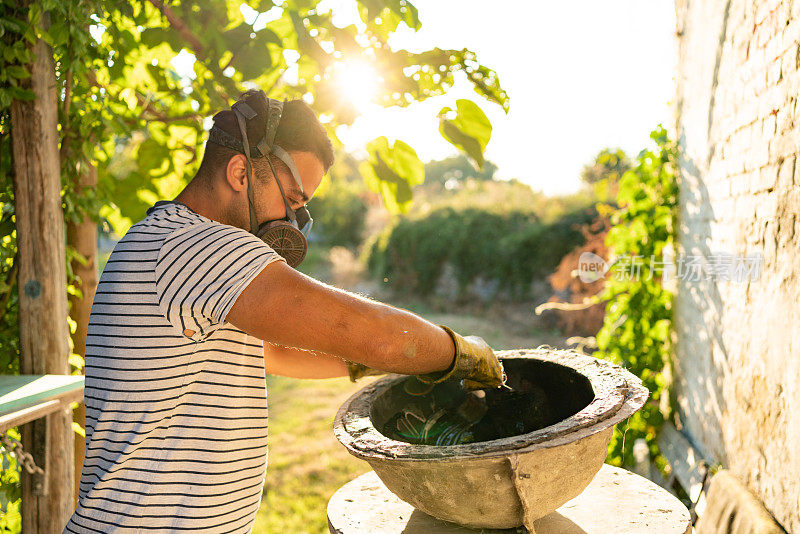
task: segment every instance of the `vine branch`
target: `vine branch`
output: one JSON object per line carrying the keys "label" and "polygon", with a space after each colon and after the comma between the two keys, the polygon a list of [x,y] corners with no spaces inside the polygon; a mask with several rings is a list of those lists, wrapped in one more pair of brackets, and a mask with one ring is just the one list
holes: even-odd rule
{"label": "vine branch", "polygon": [[[205,47],[200,40],[192,31],[175,13],[169,6],[165,5],[164,0],[146,0],[151,4],[166,18],[172,28],[176,30],[181,37],[188,43],[194,53],[195,57],[199,60],[219,79],[225,78],[215,61],[210,60]],[[216,84],[221,97],[227,102],[229,99],[227,92],[218,84]]]}
{"label": "vine branch", "polygon": [[189,43],[198,59],[205,56],[205,47],[199,39],[188,27],[181,19],[177,17],[170,7],[165,5],[163,0],[147,0],[166,17],[169,23],[179,34],[183,39]]}
{"label": "vine branch", "polygon": [[15,283],[18,271],[18,252],[14,257],[11,269],[6,277],[5,283],[8,288],[3,297],[2,304],[0,304],[0,320],[5,315],[14,283]]}
{"label": "vine branch", "polygon": [[575,311],[587,309],[602,302],[599,295],[604,291],[604,289],[599,292],[585,298],[579,303],[571,303],[555,301],[551,302],[546,302],[536,307],[534,311],[536,315],[541,315],[542,312],[552,309],[568,311]]}
{"label": "vine branch", "polygon": [[[144,98],[138,91],[134,91],[134,95],[138,103],[142,109],[142,114],[139,119],[146,120],[153,118],[165,123],[174,122],[182,120],[193,119],[200,120],[204,117],[196,113],[190,113],[174,116],[169,116],[154,107],[150,97]],[[87,75],[89,83],[94,86],[103,89],[109,94],[113,94],[110,87],[99,82],[96,77],[94,71],[88,71]],[[144,116],[145,110],[154,116],[150,117]]]}

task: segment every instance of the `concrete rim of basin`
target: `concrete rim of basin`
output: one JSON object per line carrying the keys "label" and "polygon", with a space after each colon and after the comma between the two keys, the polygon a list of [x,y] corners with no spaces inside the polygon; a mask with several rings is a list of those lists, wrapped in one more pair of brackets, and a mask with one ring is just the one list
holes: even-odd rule
{"label": "concrete rim of basin", "polygon": [[594,399],[580,411],[557,423],[532,432],[493,440],[449,446],[419,445],[392,439],[380,433],[371,420],[370,410],[374,400],[399,381],[406,379],[408,375],[389,374],[362,388],[345,401],[337,412],[333,425],[335,437],[355,456],[364,459],[387,459],[409,461],[451,460],[455,461],[478,457],[482,458],[499,457],[567,444],[602,431],[627,418],[640,409],[650,395],[639,378],[618,365],[570,350],[559,350],[543,346],[535,349],[497,351],[496,355],[502,361],[517,359],[536,360],[562,365],[574,370],[588,379],[594,393]]}

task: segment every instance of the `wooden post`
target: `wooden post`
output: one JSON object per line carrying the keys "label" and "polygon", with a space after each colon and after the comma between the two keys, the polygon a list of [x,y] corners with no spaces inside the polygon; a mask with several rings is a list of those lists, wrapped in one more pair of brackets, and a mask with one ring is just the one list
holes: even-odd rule
{"label": "wooden post", "polygon": [[[32,47],[35,59],[31,67],[31,77],[21,82],[22,86],[32,89],[36,97],[33,102],[12,101],[11,108],[16,223],[19,260],[19,312],[21,372],[25,374],[69,374],[66,282],[65,239],[60,193],[61,188],[58,146],[56,81],[51,48],[39,39]],[[22,528],[25,533],[61,533],[73,510],[73,435],[71,410],[67,408],[21,427],[23,443],[46,473],[44,479],[22,472]]]}
{"label": "wooden post", "polygon": [[[70,315],[76,323],[76,332],[72,335],[73,345],[73,352],[85,357],[85,347],[88,321],[98,281],[97,268],[97,224],[84,214],[82,221],[77,223],[71,222],[67,224],[67,243],[86,259],[85,265],[76,260],[72,260],[72,270],[80,279],[78,286],[82,294],[82,299],[70,295]],[[80,477],[85,456],[85,441],[76,433],[74,439],[74,466],[75,479],[74,504],[77,506]],[[97,184],[97,167],[87,162],[81,163],[88,168],[81,175],[80,187],[86,189],[95,188]],[[82,402],[73,412],[73,420],[85,428],[85,406]]]}

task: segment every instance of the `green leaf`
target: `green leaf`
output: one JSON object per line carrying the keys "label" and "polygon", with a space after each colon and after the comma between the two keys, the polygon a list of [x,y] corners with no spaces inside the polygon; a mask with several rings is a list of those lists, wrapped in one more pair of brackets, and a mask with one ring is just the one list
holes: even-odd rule
{"label": "green leaf", "polygon": [[21,79],[30,78],[30,72],[24,67],[16,65],[6,67],[6,72],[14,78]]}
{"label": "green leaf", "polygon": [[413,198],[412,186],[421,184],[424,180],[424,166],[413,149],[407,144],[398,140],[390,147],[387,137],[380,137],[367,144],[367,149],[370,154],[369,161],[359,168],[369,188],[381,194],[386,208],[393,213],[406,213]]}
{"label": "green leaf", "polygon": [[273,67],[272,59],[268,45],[270,43],[282,46],[282,40],[275,32],[267,28],[265,28],[256,33],[255,37],[251,39],[248,34],[247,41],[244,47],[235,51],[235,56],[232,64],[242,75],[244,80],[250,80],[258,77],[262,75]]}
{"label": "green leaf", "polygon": [[403,0],[399,0],[405,10],[404,17],[403,19],[407,26],[415,31],[421,29],[421,22],[420,22],[417,8],[409,2],[403,2]]}
{"label": "green leaf", "polygon": [[138,156],[137,160],[140,168],[143,172],[147,172],[153,169],[157,169],[161,168],[170,155],[168,148],[152,138],[148,138],[140,146],[138,150]]}
{"label": "green leaf", "polygon": [[251,39],[250,34],[253,33],[252,28],[248,23],[243,23],[223,33],[222,36],[223,40],[220,44],[222,45],[222,49],[218,51],[220,56],[227,50],[229,50],[235,53],[240,49],[248,44]]}
{"label": "green leaf", "polygon": [[54,24],[48,29],[48,33],[49,33],[53,41],[53,46],[57,46],[66,43],[68,39],[69,35],[69,26],[68,22],[64,21],[63,22]]}
{"label": "green leaf", "polygon": [[68,359],[68,363],[78,369],[83,369],[85,365],[85,361],[83,357],[75,353],[71,353]]}
{"label": "green leaf", "polygon": [[312,58],[322,66],[327,65],[331,60],[327,52],[321,47],[316,38],[312,36],[304,23],[304,18],[300,16],[297,12],[291,11],[289,13],[296,35],[299,52]]}
{"label": "green leaf", "polygon": [[24,101],[31,101],[35,100],[35,93],[30,89],[24,89],[20,87],[15,86],[10,88],[12,98],[17,100]]}
{"label": "green leaf", "polygon": [[162,43],[166,42],[175,53],[179,53],[184,47],[184,43],[179,35],[175,32],[165,28],[148,28],[141,32],[141,42],[149,48],[153,48]]}
{"label": "green leaf", "polygon": [[484,160],[483,153],[491,137],[492,127],[488,119],[481,109],[472,101],[460,98],[457,102],[457,111],[454,119],[448,119],[447,115],[452,112],[452,108],[444,107],[439,113],[441,135],[452,144],[464,152],[475,161],[479,168],[483,170]]}
{"label": "green leaf", "polygon": [[0,519],[0,528],[2,528],[4,532],[21,532],[21,499],[17,499],[8,503],[6,512]]}
{"label": "green leaf", "polygon": [[255,33],[256,37],[254,38],[254,42],[262,44],[266,46],[267,43],[272,43],[277,45],[283,48],[283,42],[280,36],[272,30],[266,27]]}
{"label": "green leaf", "polygon": [[237,56],[234,60],[233,65],[242,75],[243,79],[248,80],[258,77],[271,67],[271,58],[269,53],[265,50],[259,53],[244,53]]}
{"label": "green leaf", "polygon": [[8,45],[4,45],[2,50],[2,54],[3,58],[7,63],[11,63],[16,60],[16,56],[14,48]]}
{"label": "green leaf", "polygon": [[389,170],[412,186],[422,184],[424,180],[424,166],[412,147],[403,141],[397,140],[393,146],[389,146],[388,141],[385,137],[380,137],[377,143],[372,142],[367,145],[367,150],[373,153]]}
{"label": "green leaf", "polygon": [[73,421],[72,424],[72,428],[75,433],[79,435],[85,439],[85,429],[78,423]]}

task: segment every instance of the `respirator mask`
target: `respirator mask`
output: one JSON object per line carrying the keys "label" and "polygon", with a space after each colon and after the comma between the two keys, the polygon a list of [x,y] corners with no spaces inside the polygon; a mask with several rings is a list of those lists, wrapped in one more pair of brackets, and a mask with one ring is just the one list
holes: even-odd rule
{"label": "respirator mask", "polygon": [[[307,250],[307,236],[314,222],[305,206],[294,211],[288,201],[269,154],[274,155],[286,164],[301,193],[305,192],[296,166],[290,155],[282,148],[274,143],[277,128],[281,118],[284,102],[268,98],[263,91],[258,91],[256,97],[265,99],[267,112],[264,136],[252,150],[248,141],[246,124],[259,114],[243,99],[230,106],[235,115],[241,132],[242,141],[216,126],[212,127],[209,133],[209,141],[244,154],[246,159],[247,192],[251,233],[257,236],[284,258],[291,267],[296,267],[304,260]],[[284,218],[264,222],[259,225],[255,215],[251,157],[262,157],[266,158],[285,204],[286,214]]]}

